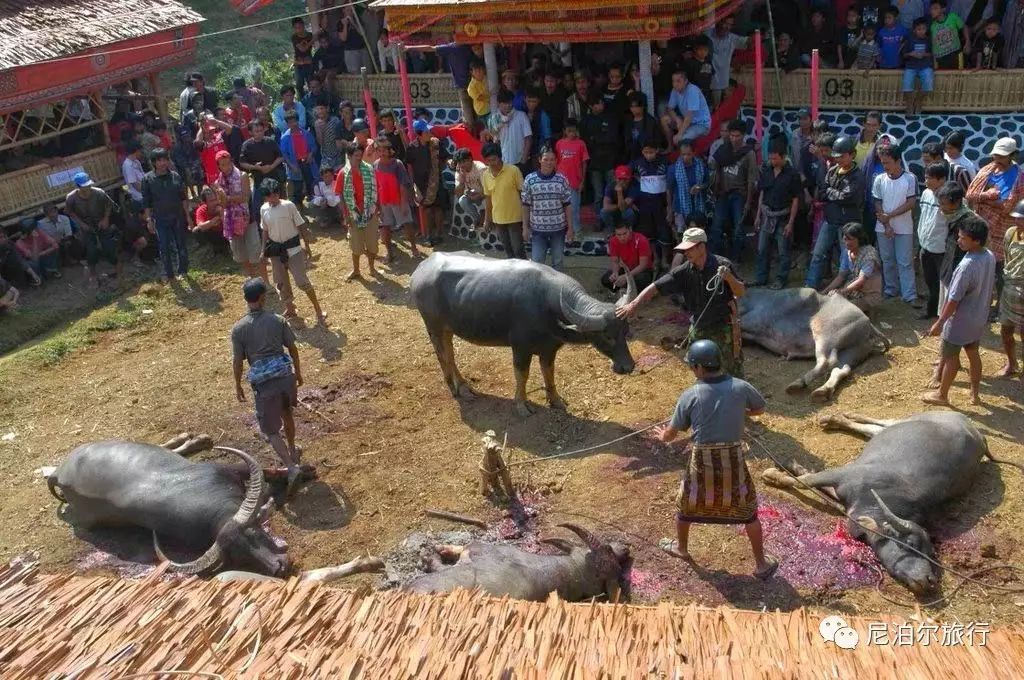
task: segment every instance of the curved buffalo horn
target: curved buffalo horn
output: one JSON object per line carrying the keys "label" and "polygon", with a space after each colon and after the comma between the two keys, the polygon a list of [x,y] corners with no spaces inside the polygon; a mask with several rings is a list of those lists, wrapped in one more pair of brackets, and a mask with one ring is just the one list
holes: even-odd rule
{"label": "curved buffalo horn", "polygon": [[596,550],[602,547],[602,542],[589,531],[575,524],[569,523],[564,523],[558,525],[558,526],[569,530],[578,535],[591,550]]}
{"label": "curved buffalo horn", "polygon": [[638,296],[638,291],[635,280],[627,266],[626,271],[627,285],[627,289],[623,296],[616,302],[616,308],[621,307],[633,301]]}
{"label": "curved buffalo horn", "polygon": [[262,469],[258,462],[250,455],[238,449],[222,446],[214,446],[214,450],[224,451],[235,454],[245,462],[249,469],[249,476],[246,486],[245,496],[239,508],[233,517],[233,521],[242,526],[246,526],[260,518],[258,511],[259,503],[263,491],[264,479]]}
{"label": "curved buffalo horn", "polygon": [[215,542],[205,553],[195,560],[183,563],[174,562],[167,557],[159,546],[157,533],[153,530],[153,546],[158,559],[162,562],[168,562],[174,571],[190,575],[200,574],[215,570],[223,562],[223,554],[219,544]]}
{"label": "curved buffalo horn", "polygon": [[562,312],[578,332],[590,332],[601,331],[607,326],[608,320],[603,314],[593,315],[585,314],[576,310],[573,304],[567,302],[565,298],[565,290],[560,291],[560,307]]}
{"label": "curved buffalo horn", "polygon": [[572,552],[573,546],[570,542],[565,539],[557,538],[547,538],[543,539],[539,542],[553,546],[562,552],[568,554]]}
{"label": "curved buffalo horn", "polygon": [[872,494],[879,505],[886,519],[893,525],[905,533],[914,533],[919,530],[916,525],[908,520],[901,518],[893,513],[880,497],[874,489],[870,489]]}

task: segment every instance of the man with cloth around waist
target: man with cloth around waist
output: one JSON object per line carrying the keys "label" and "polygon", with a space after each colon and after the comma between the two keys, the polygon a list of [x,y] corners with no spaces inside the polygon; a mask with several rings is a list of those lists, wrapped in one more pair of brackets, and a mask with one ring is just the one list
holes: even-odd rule
{"label": "man with cloth around waist", "polygon": [[690,523],[744,524],[756,563],[755,576],[766,580],[774,574],[780,564],[776,558],[764,553],[762,530],[757,514],[757,498],[753,481],[745,461],[745,446],[742,442],[745,416],[764,413],[766,405],[763,396],[749,383],[722,372],[722,355],[717,345],[709,340],[700,340],[690,346],[686,359],[698,382],[681,394],[669,424],[655,428],[655,436],[664,443],[673,442],[680,432],[692,429],[690,462],[684,473],[677,497],[677,544],[667,552],[690,562],[687,548]]}
{"label": "man with cloth around waist", "polygon": [[[282,316],[264,310],[267,287],[261,278],[250,278],[243,285],[243,294],[250,311],[232,327],[233,371],[238,402],[244,402],[246,398],[241,382],[243,374],[243,359],[249,362],[248,380],[253,391],[257,421],[261,431],[288,470],[288,495],[300,477],[299,459],[301,455],[295,444],[295,426],[292,409],[298,403],[297,388],[303,383],[295,334]],[[287,443],[280,437],[283,423]]]}

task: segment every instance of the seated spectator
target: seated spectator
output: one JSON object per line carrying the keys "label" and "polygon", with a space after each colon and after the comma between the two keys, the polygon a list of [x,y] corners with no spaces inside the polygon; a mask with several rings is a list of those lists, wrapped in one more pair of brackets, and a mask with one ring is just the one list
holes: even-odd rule
{"label": "seated spectator", "polygon": [[14,311],[17,309],[20,296],[20,291],[0,276],[0,312]]}
{"label": "seated spectator", "polygon": [[1001,67],[1001,60],[1005,45],[1005,39],[1000,33],[999,18],[991,17],[985,23],[983,31],[977,35],[973,44],[974,60],[974,70],[995,70]]}
{"label": "seated spectator", "polygon": [[856,43],[856,56],[852,68],[859,70],[869,71],[878,67],[880,59],[880,47],[877,38],[877,27],[873,24],[864,26],[861,36]]}
{"label": "seated spectator", "polygon": [[690,218],[695,215],[706,216],[709,206],[707,191],[710,181],[706,163],[694,153],[693,142],[686,141],[681,144],[679,157],[669,170],[668,179],[668,189],[672,199],[670,206],[672,220],[677,236],[683,234]]}
{"label": "seated spectator", "polygon": [[323,228],[337,227],[341,225],[341,196],[335,191],[334,186],[336,179],[334,169],[328,166],[323,166],[320,171],[320,180],[314,188],[314,194],[311,202],[314,208],[318,225]]}
{"label": "seated spectator", "polygon": [[614,227],[614,234],[608,239],[608,250],[610,261],[610,269],[601,276],[601,284],[609,290],[625,289],[628,282],[626,271],[628,270],[634,279],[638,290],[643,290],[653,282],[652,253],[649,240],[641,234],[634,232],[629,224],[621,223]]}
{"label": "seated spectator", "polygon": [[800,62],[805,67],[809,67],[811,63],[811,57],[813,50],[818,49],[821,68],[835,68],[837,64],[837,58],[835,30],[826,20],[825,13],[822,9],[813,9],[810,18],[810,27],[802,33],[802,38],[799,42],[800,48]]}
{"label": "seated spectator", "polygon": [[600,221],[604,229],[613,230],[618,224],[624,224],[632,228],[636,225],[638,216],[637,209],[635,205],[640,196],[640,184],[634,180],[632,169],[626,165],[621,165],[614,169],[614,179],[607,186],[603,193],[602,208],[600,212]]}
{"label": "seated spectator", "polygon": [[481,60],[473,60],[470,64],[470,80],[466,90],[468,95],[473,103],[474,116],[478,119],[482,119],[489,115],[490,111],[490,93],[486,79],[486,66]]}
{"label": "seated spectator", "polygon": [[[931,52],[930,41],[927,36],[928,27],[926,19],[921,18],[914,23],[913,32],[903,44],[902,54],[904,71],[902,87],[906,103],[906,113],[911,114],[920,113],[927,94],[933,91],[934,83],[933,57]],[[920,90],[915,89],[916,80],[920,80]]]}
{"label": "seated spectator", "polygon": [[19,254],[40,279],[44,277],[51,278],[61,278],[59,254],[59,244],[44,231],[38,227],[34,219],[30,217],[24,217],[20,223],[21,235],[15,244]]}
{"label": "seated spectator", "polygon": [[38,228],[52,239],[58,243],[61,262],[65,265],[76,264],[83,258],[84,254],[81,245],[76,238],[69,217],[59,213],[56,204],[48,204],[44,209],[44,217],[37,222]]}
{"label": "seated spectator", "polygon": [[689,82],[684,71],[678,70],[672,75],[673,89],[670,95],[666,113],[662,118],[662,127],[666,138],[670,140],[670,146],[677,146],[684,140],[695,140],[707,134],[711,124],[711,114],[706,100],[698,87]]}
{"label": "seated spectator", "polygon": [[660,126],[657,120],[647,112],[647,95],[638,91],[630,94],[628,99],[629,107],[629,113],[625,127],[626,160],[631,162],[640,157],[644,145],[650,143],[660,150],[666,150],[666,143]]}
{"label": "seated spectator", "polygon": [[460,148],[455,153],[452,160],[455,171],[455,193],[459,205],[473,222],[475,228],[479,229],[483,223],[482,210],[485,197],[481,180],[483,172],[488,168],[484,163],[474,160],[468,149]]}
{"label": "seated spectator", "polygon": [[42,280],[32,267],[22,258],[17,247],[4,229],[0,227],[0,278],[5,279],[13,284],[21,286],[28,284],[36,287],[42,285]]}
{"label": "seated spectator", "polygon": [[801,67],[799,55],[793,46],[791,36],[787,33],[780,33],[776,40],[776,54],[773,59],[770,49],[766,50],[765,61],[765,67],[774,67],[775,63],[775,58],[777,58],[778,67],[787,73]]}
{"label": "seated spectator", "polygon": [[858,43],[861,37],[862,31],[859,12],[856,8],[851,6],[847,11],[845,24],[837,33],[837,63],[839,69],[845,69],[852,68],[856,59]]}
{"label": "seated spectator", "polygon": [[932,50],[935,60],[936,68],[942,70],[956,70],[961,68],[961,53],[969,57],[970,49],[970,31],[965,25],[961,17],[954,13],[947,11],[947,0],[932,0],[930,5]]}
{"label": "seated spectator", "polygon": [[880,50],[880,58],[879,62],[882,69],[899,69],[902,65],[902,51],[905,42],[911,35],[904,26],[896,21],[900,11],[893,7],[889,7],[884,12],[884,24],[878,32],[878,38]]}
{"label": "seated spectator", "polygon": [[881,261],[875,248],[867,244],[867,237],[859,223],[849,223],[842,228],[843,243],[845,247],[841,249],[840,266],[837,276],[822,292],[828,295],[841,295],[849,300],[860,309],[869,315],[882,300],[882,282]]}
{"label": "seated spectator", "polygon": [[711,49],[711,39],[704,34],[695,39],[692,56],[682,61],[682,68],[686,72],[688,80],[699,88],[707,101],[711,101],[712,95],[711,85],[714,78],[714,65],[710,55]]}

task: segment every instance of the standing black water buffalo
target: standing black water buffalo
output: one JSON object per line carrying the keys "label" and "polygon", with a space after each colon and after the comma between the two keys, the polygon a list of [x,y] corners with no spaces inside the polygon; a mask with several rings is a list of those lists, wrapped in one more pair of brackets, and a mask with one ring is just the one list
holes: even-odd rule
{"label": "standing black water buffalo", "polygon": [[[446,383],[455,397],[468,397],[474,394],[456,366],[452,341],[453,335],[477,345],[512,347],[516,380],[515,408],[520,415],[529,415],[531,410],[526,400],[526,387],[532,356],[539,356],[548,401],[552,408],[566,408],[554,383],[554,363],[557,351],[565,344],[590,344],[611,359],[613,371],[620,374],[633,372],[635,365],[626,342],[628,323],[615,317],[615,304],[601,302],[590,296],[577,281],[546,266],[520,260],[499,260],[461,252],[452,254],[434,253],[417,267],[412,276],[410,285],[413,299],[423,319],[439,360]],[[636,296],[636,286],[630,277],[627,292],[617,304],[622,304]]]}
{"label": "standing black water buffalo", "polygon": [[83,444],[75,449],[47,480],[51,493],[70,506],[72,522],[82,528],[130,526],[141,526],[153,531],[154,546],[159,557],[166,560],[157,543],[157,534],[172,536],[189,545],[200,545],[205,552],[197,559],[186,563],[171,563],[175,570],[191,574],[208,573],[229,563],[276,576],[289,570],[289,561],[262,526],[270,504],[260,508],[265,489],[262,469],[252,457],[241,451],[225,447],[214,448],[235,454],[245,462],[246,472],[240,472],[237,466],[204,462],[192,463],[166,448],[149,444],[117,440]]}
{"label": "standing black water buffalo", "polygon": [[[964,494],[970,487],[984,456],[990,456],[985,438],[966,417],[956,412],[940,411],[918,414],[903,420],[878,420],[852,414],[821,417],[819,422],[825,429],[842,429],[868,436],[869,440],[860,456],[846,465],[813,473],[798,468],[799,478],[794,478],[775,468],[769,468],[761,476],[767,484],[782,488],[799,488],[803,485],[821,489],[840,503],[855,521],[848,522],[850,535],[869,544],[889,574],[916,594],[932,591],[938,583],[937,569],[932,562],[891,539],[896,539],[933,558],[934,549],[928,534],[921,525],[938,505]],[[879,531],[882,535],[865,530],[863,526]]]}
{"label": "standing black water buffalo", "polygon": [[414,579],[404,587],[409,591],[424,593],[448,592],[458,588],[479,588],[488,594],[542,602],[554,591],[564,600],[577,601],[606,594],[611,602],[619,599],[620,581],[629,560],[628,548],[622,544],[603,543],[587,530],[572,524],[561,524],[581,537],[586,545],[580,546],[561,539],[547,539],[543,541],[559,548],[563,554],[551,556],[528,553],[512,546],[472,542],[465,546],[440,546],[436,549],[442,557],[457,560],[454,565],[445,567],[432,563],[429,567],[436,570]]}
{"label": "standing black water buffalo", "polygon": [[788,359],[815,358],[815,367],[786,387],[787,393],[799,392],[830,370],[827,381],[812,392],[812,399],[822,402],[831,398],[839,382],[849,376],[852,370],[875,352],[888,350],[891,343],[870,321],[862,311],[844,297],[823,295],[810,288],[776,290],[753,288],[740,299],[740,320],[742,337]]}

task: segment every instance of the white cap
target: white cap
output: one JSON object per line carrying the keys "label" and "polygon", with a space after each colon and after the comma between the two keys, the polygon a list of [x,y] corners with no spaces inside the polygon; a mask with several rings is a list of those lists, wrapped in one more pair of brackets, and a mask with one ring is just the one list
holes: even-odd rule
{"label": "white cap", "polygon": [[1005,137],[996,141],[993,146],[990,155],[1010,156],[1018,151],[1018,147],[1015,139],[1009,137]]}

